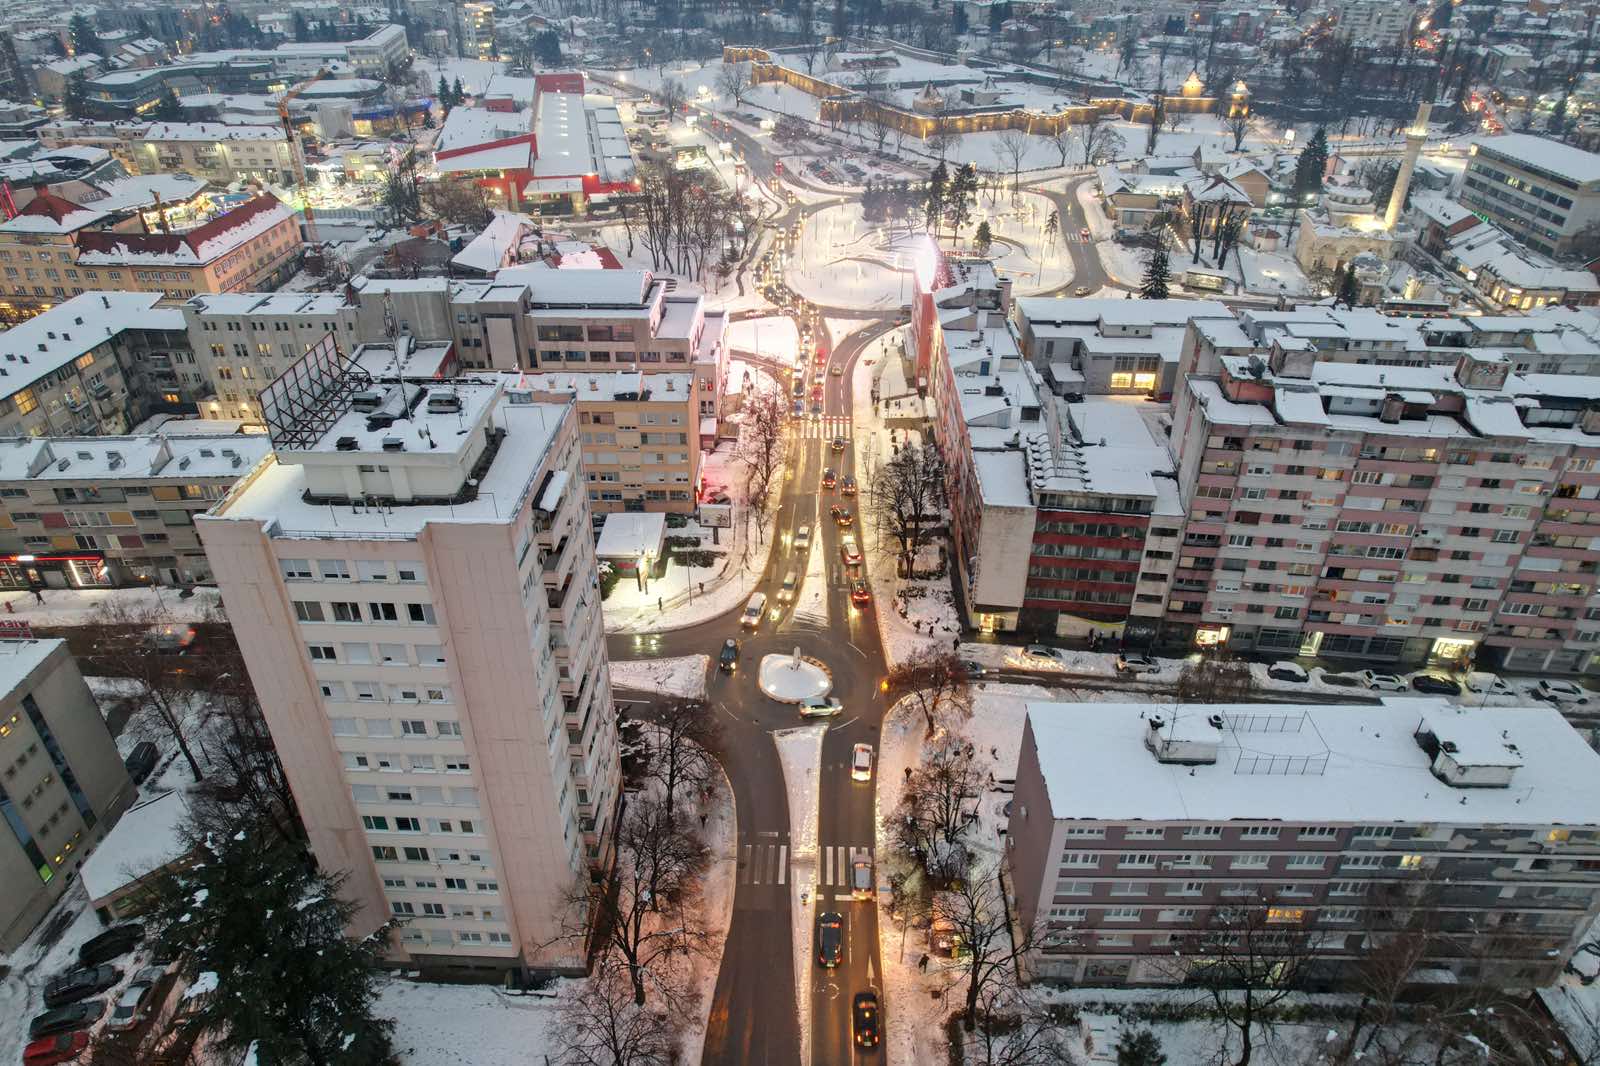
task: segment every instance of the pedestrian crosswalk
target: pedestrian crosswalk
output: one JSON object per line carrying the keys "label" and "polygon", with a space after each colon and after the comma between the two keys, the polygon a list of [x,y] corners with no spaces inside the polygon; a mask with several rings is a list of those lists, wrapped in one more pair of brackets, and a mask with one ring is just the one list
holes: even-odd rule
{"label": "pedestrian crosswalk", "polygon": [[820,849],[818,877],[818,884],[824,886],[851,887],[852,870],[856,863],[864,861],[870,867],[872,863],[872,849],[868,847],[831,846]]}
{"label": "pedestrian crosswalk", "polygon": [[[782,886],[792,883],[796,858],[787,843],[749,843],[738,846],[738,884],[757,886],[761,885]],[[852,885],[852,870],[857,862],[866,862],[870,868],[874,860],[872,847],[832,845],[818,848],[816,879],[819,888],[833,887],[844,889],[847,896]]]}
{"label": "pedestrian crosswalk", "polygon": [[837,437],[849,440],[852,435],[851,420],[849,416],[808,416],[803,419],[800,430],[801,439],[830,441]]}

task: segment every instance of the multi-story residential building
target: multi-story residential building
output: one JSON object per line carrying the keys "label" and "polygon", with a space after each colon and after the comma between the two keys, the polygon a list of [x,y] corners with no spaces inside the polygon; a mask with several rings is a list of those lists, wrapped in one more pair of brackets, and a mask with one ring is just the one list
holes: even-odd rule
{"label": "multi-story residential building", "polygon": [[133,293],[85,293],[0,334],[0,436],[27,437],[123,433],[150,414],[177,407],[204,391],[205,380],[195,368],[181,314],[174,308],[157,307],[158,295]]}
{"label": "multi-story residential building", "polygon": [[255,179],[281,185],[293,185],[298,144],[285,139],[282,128],[270,125],[229,125],[212,122],[159,122],[148,125],[131,154],[136,171],[144,174],[174,172],[193,174],[219,184]]}
{"label": "multi-story residential building", "polygon": [[1131,303],[1125,299],[1023,298],[1013,301],[1013,314],[1023,353],[1042,370],[1047,370],[1051,385],[1060,394],[1102,394],[1170,397],[1174,389],[1177,366],[1188,324],[1197,320],[1234,321],[1233,311],[1218,302],[1194,300],[1145,300]]}
{"label": "multi-story residential building", "polygon": [[1472,146],[1459,195],[1461,203],[1499,225],[1536,252],[1558,256],[1570,254],[1575,235],[1600,218],[1600,155],[1531,134],[1509,134],[1481,141]]}
{"label": "multi-story residential building", "polygon": [[47,101],[58,101],[63,98],[67,84],[76,76],[91,77],[100,70],[104,58],[94,53],[83,53],[76,56],[54,60],[36,68],[34,74],[35,83],[41,96]]}
{"label": "multi-story residential building", "polygon": [[293,213],[269,193],[260,195],[193,228],[179,232],[145,232],[138,212],[102,210],[47,193],[37,195],[13,218],[0,223],[0,266],[4,272],[0,298],[15,307],[46,308],[72,295],[90,291],[157,293],[176,300],[205,292],[232,292],[274,288],[294,272],[299,262],[301,236]]}
{"label": "multi-story residential building", "polygon": [[508,377],[415,385],[367,376],[328,341],[275,384],[264,400],[275,452],[197,523],[315,853],[323,868],[348,873],[346,891],[360,909],[350,932],[361,936],[396,914],[408,919],[393,949],[397,962],[434,971],[583,969],[583,944],[564,940],[569,890],[609,859],[621,777],[588,506],[583,487],[576,405],[540,403]]}
{"label": "multi-story residential building", "polygon": [[271,448],[264,435],[184,436],[29,437],[0,440],[0,588],[116,586],[151,583],[186,585],[211,581],[212,574],[194,527],[194,519],[254,468]]}
{"label": "multi-story residential building", "polygon": [[[200,408],[205,417],[260,422],[263,417],[259,396],[266,387],[324,337],[332,334],[347,353],[356,348],[355,307],[338,294],[236,292],[194,296],[181,307],[192,349],[206,376],[214,399]],[[383,336],[380,328],[368,336]]]}
{"label": "multi-story residential building", "polygon": [[103,148],[109,152],[131,173],[138,173],[138,147],[154,123],[132,120],[104,120],[56,118],[39,127],[35,134],[45,148],[54,150],[72,146],[83,146]]}
{"label": "multi-story residential building", "polygon": [[491,60],[498,55],[495,43],[496,22],[495,5],[491,0],[467,0],[460,6],[460,20],[462,33],[461,52],[466,57]]}
{"label": "multi-story residential building", "polygon": [[1377,706],[1076,704],[1029,703],[1006,839],[1019,920],[1047,927],[1027,966],[1034,974],[1094,985],[1179,983],[1231,921],[1237,944],[1250,935],[1257,950],[1294,952],[1301,982],[1336,987],[1394,930],[1422,932],[1418,973],[1448,974],[1449,982],[1524,989],[1553,983],[1600,905],[1600,758],[1554,707],[1471,709],[1414,697]]}
{"label": "multi-story residential building", "polygon": [[584,470],[592,513],[665,511],[687,513],[694,511],[699,483],[700,449],[697,430],[699,418],[692,374],[647,374],[640,372],[587,373],[579,372],[529,375],[518,379],[518,388],[527,388],[539,401],[562,402],[576,401]]}
{"label": "multi-story residential building", "polygon": [[134,799],[136,792],[98,706],[63,640],[6,639],[0,642],[0,811],[0,940],[0,951],[16,948],[73,882],[81,864]]}
{"label": "multi-story residential building", "polygon": [[192,53],[184,57],[184,65],[270,64],[277,75],[304,78],[313,76],[321,70],[348,71],[358,76],[380,79],[393,68],[404,63],[410,51],[404,27],[396,24],[384,24],[362,39],[344,42],[287,42],[274,48],[225,50]]}

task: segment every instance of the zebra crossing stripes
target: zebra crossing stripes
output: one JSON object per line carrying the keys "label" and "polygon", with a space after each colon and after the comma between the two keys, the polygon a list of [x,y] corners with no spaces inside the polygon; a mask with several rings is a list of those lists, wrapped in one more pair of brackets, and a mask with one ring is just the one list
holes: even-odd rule
{"label": "zebra crossing stripes", "polygon": [[802,424],[800,432],[801,439],[830,441],[837,436],[849,441],[852,435],[851,420],[849,416],[808,416]]}
{"label": "zebra crossing stripes", "polygon": [[872,849],[867,847],[829,846],[821,849],[822,855],[819,870],[819,885],[850,888],[852,868],[857,861],[865,861],[871,865],[873,858]]}
{"label": "zebra crossing stripes", "polygon": [[739,883],[753,885],[784,885],[788,883],[790,871],[789,845],[785,844],[746,844],[741,846],[739,857]]}

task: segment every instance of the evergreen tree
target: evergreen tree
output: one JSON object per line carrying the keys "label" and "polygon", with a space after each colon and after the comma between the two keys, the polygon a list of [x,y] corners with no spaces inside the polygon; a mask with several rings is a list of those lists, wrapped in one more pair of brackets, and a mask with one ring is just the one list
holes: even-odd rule
{"label": "evergreen tree", "polygon": [[1043,232],[1044,242],[1047,247],[1054,241],[1058,234],[1060,222],[1058,210],[1052,209],[1045,221]]}
{"label": "evergreen tree", "polygon": [[1139,293],[1141,298],[1163,300],[1169,297],[1170,270],[1167,252],[1164,247],[1158,247],[1151,254],[1147,262]]}
{"label": "evergreen tree", "polygon": [[553,30],[546,30],[534,36],[533,47],[534,58],[540,63],[547,67],[559,67],[563,61],[559,34]]}
{"label": "evergreen tree", "polygon": [[93,23],[84,15],[76,14],[71,17],[68,28],[74,54],[79,56],[89,53],[93,53],[104,58],[106,54]]}
{"label": "evergreen tree", "polygon": [[436,90],[436,97],[443,113],[447,115],[452,106],[452,96],[450,87],[441,73]]}
{"label": "evergreen tree", "polygon": [[174,122],[183,120],[184,113],[179,97],[175,89],[169,86],[165,91],[153,112],[155,118],[162,121]]}
{"label": "evergreen tree", "polygon": [[993,243],[993,237],[989,224],[986,220],[979,223],[974,236],[974,247],[979,256],[984,257],[988,255]]}
{"label": "evergreen tree", "polygon": [[393,927],[387,925],[361,940],[346,938],[345,930],[360,908],[339,896],[344,877],[317,872],[308,856],[271,833],[231,827],[207,833],[194,828],[190,842],[198,862],[165,876],[157,885],[155,908],[146,920],[154,927],[160,957],[176,959],[188,986],[213,983],[217,993],[199,998],[190,1024],[219,1038],[222,1049],[239,1054],[254,1043],[263,1062],[317,1066],[370,1066],[394,1061],[388,1041],[393,1022],[373,1016],[380,962]]}
{"label": "evergreen tree", "polygon": [[1359,299],[1360,286],[1353,264],[1338,272],[1335,299],[1336,304],[1342,303],[1349,308],[1355,308]]}
{"label": "evergreen tree", "polygon": [[946,216],[950,223],[953,234],[957,234],[971,219],[971,213],[976,201],[978,186],[978,179],[975,166],[970,163],[960,165],[950,181],[945,194],[945,204]]}
{"label": "evergreen tree", "polygon": [[954,7],[952,18],[952,31],[957,36],[964,36],[969,30],[969,19],[964,5],[958,2]]}
{"label": "evergreen tree", "polygon": [[1325,128],[1319,126],[1300,153],[1296,163],[1293,187],[1293,194],[1296,206],[1302,206],[1307,198],[1322,191],[1324,175],[1329,155]]}
{"label": "evergreen tree", "polygon": [[1117,1066],[1166,1066],[1167,1058],[1156,1035],[1149,1029],[1132,1030],[1124,1028],[1115,1048]]}
{"label": "evergreen tree", "polygon": [[461,105],[465,101],[466,95],[461,79],[458,76],[454,81],[452,88],[452,107]]}
{"label": "evergreen tree", "polygon": [[924,203],[925,207],[925,227],[937,235],[944,213],[948,176],[944,163],[940,161],[931,174],[926,186]]}
{"label": "evergreen tree", "polygon": [[76,119],[89,118],[86,76],[82,70],[76,70],[70,74],[65,85],[63,99],[63,108],[68,117]]}

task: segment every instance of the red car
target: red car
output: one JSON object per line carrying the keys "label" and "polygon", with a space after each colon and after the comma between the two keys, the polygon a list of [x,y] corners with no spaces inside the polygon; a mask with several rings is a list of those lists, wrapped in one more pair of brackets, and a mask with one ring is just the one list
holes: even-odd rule
{"label": "red car", "polygon": [[23,1063],[27,1066],[54,1066],[76,1059],[89,1045],[89,1034],[83,1030],[42,1037],[29,1043],[23,1053]]}
{"label": "red car", "polygon": [[852,603],[860,608],[869,604],[871,599],[870,592],[865,582],[857,580],[853,585],[850,596]]}

